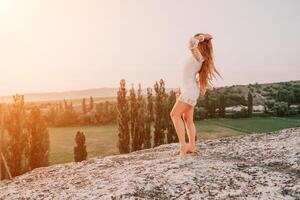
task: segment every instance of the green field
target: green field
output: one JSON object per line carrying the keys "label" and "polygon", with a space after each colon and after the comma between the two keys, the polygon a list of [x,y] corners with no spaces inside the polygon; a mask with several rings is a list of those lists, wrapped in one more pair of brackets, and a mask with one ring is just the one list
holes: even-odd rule
{"label": "green field", "polygon": [[[77,131],[83,131],[86,137],[86,142],[88,154],[88,157],[113,155],[118,154],[117,143],[117,125],[108,125],[106,126],[85,126],[77,127],[55,128],[49,128],[51,145],[50,146],[50,163],[53,164],[73,161],[73,157],[74,137]],[[256,118],[234,119],[214,119],[198,121],[195,122],[197,133],[197,137],[201,139],[207,139],[237,135],[257,132],[257,133],[274,131],[286,128],[300,126],[300,117],[288,117],[282,118],[270,117],[266,118],[254,117]]]}
{"label": "green field", "polygon": [[259,133],[268,132],[289,128],[300,126],[300,119],[296,117],[282,117],[284,118],[278,117],[255,117],[251,118],[231,119],[214,119],[210,120],[210,123],[221,126],[233,129],[241,132],[250,133]]}
{"label": "green field", "polygon": [[75,144],[74,138],[77,131],[83,131],[86,137],[86,144],[88,153],[88,157],[92,157],[100,155],[104,156],[109,155],[118,154],[118,149],[116,148],[117,136],[117,125],[108,125],[106,126],[87,126],[75,127],[53,128],[49,128],[50,138],[50,164],[63,163],[73,161],[73,148]]}
{"label": "green field", "polygon": [[[88,157],[92,157],[101,155],[102,156],[118,154],[117,143],[117,125],[108,125],[106,126],[86,126],[76,127],[54,128],[49,128],[50,136],[50,162],[51,164],[68,162],[73,161],[73,148],[75,144],[74,138],[77,131],[83,131],[86,137],[86,144],[88,153]],[[244,134],[238,131],[212,124],[205,121],[196,121],[195,123],[197,131],[197,136],[201,138],[213,138],[225,136]]]}

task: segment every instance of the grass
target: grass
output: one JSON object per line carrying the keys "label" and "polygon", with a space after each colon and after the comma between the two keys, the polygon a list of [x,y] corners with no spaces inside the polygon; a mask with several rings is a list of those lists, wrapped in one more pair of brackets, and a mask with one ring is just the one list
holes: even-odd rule
{"label": "grass", "polygon": [[117,139],[117,125],[107,125],[105,126],[89,126],[73,127],[53,128],[49,128],[50,138],[50,164],[61,163],[73,161],[73,150],[75,143],[75,135],[77,131],[83,131],[86,137],[86,144],[88,153],[88,157],[92,157],[100,155],[104,156],[109,155],[118,154],[117,143],[116,145]]}
{"label": "grass", "polygon": [[[117,125],[107,125],[105,126],[83,126],[75,127],[53,128],[49,128],[50,138],[50,164],[64,163],[73,161],[73,148],[75,144],[74,138],[77,131],[83,131],[86,137],[86,143],[88,154],[88,158],[101,155],[102,156],[113,155],[118,154],[117,142],[118,138],[117,133]],[[245,133],[233,130],[228,128],[219,126],[205,121],[196,121],[195,124],[197,132],[197,137],[204,139],[235,135],[243,134]]]}
{"label": "grass", "polygon": [[201,139],[212,139],[220,137],[232,136],[237,135],[244,134],[246,133],[237,130],[233,130],[227,127],[220,126],[212,122],[212,120],[203,120],[201,121],[196,121],[195,124],[197,133],[197,137],[198,137]]}
{"label": "grass", "polygon": [[231,129],[247,133],[257,133],[270,132],[287,128],[290,128],[300,126],[300,120],[288,118],[288,117],[284,118],[276,117],[251,117],[253,118],[232,119],[213,119],[212,118],[211,123],[225,127],[231,128]]}

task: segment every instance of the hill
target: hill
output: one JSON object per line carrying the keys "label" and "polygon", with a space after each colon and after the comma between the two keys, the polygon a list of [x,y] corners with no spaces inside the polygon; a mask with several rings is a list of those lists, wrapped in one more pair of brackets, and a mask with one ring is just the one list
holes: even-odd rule
{"label": "hill", "polygon": [[252,93],[253,97],[253,105],[264,105],[265,101],[271,100],[275,100],[278,94],[278,90],[284,91],[288,91],[291,92],[292,90],[297,97],[298,100],[300,93],[300,80],[296,81],[279,82],[267,83],[260,83],[262,84],[257,83],[245,85],[236,85],[221,87],[216,88],[215,92],[218,93],[223,93],[227,94],[236,95],[243,97],[246,99],[248,98],[248,94],[249,90]]}
{"label": "hill", "polygon": [[[97,99],[101,98],[111,100],[115,100],[116,95],[117,97],[118,88],[96,88],[92,89],[79,90],[65,91],[59,92],[37,93],[25,93],[24,96],[26,102],[48,102],[57,101],[65,99],[72,100],[76,100],[76,99],[81,101],[84,98],[88,98],[92,96],[93,97]],[[6,96],[1,96],[0,98],[0,102],[12,102],[13,100],[12,95],[8,95]],[[141,90],[143,95],[147,93],[147,89],[145,88]],[[173,88],[168,88],[167,91],[174,90]]]}
{"label": "hill", "polygon": [[[235,94],[242,97],[247,98],[248,93],[249,89],[253,95],[254,105],[259,105],[263,104],[265,100],[273,99],[277,93],[279,88],[285,88],[290,89],[295,88],[300,90],[300,79],[299,81],[277,82],[271,83],[267,83],[257,84],[259,83],[244,85],[236,85],[220,87],[216,87],[214,88],[216,92],[232,94]],[[57,92],[39,93],[24,93],[25,102],[45,102],[60,101],[64,99],[73,100],[77,100],[81,101],[83,97],[84,98],[88,98],[91,96],[100,101],[102,101],[101,99],[114,101],[116,96],[117,96],[118,88],[92,88],[94,89],[77,90]],[[12,102],[13,100],[12,95],[9,95],[0,97],[0,102]],[[144,88],[142,90],[142,94],[146,94],[148,89]],[[178,88],[166,88],[166,91],[176,90]],[[129,86],[126,88],[129,89]]]}
{"label": "hill", "polygon": [[44,198],[55,199],[269,199],[300,199],[300,128],[293,128],[269,133],[244,135],[197,141],[198,154],[188,154],[182,161],[176,153],[178,148],[178,143],[166,144],[154,148],[134,152],[127,154],[102,157],[97,157],[78,163],[61,164],[43,168],[39,168],[13,179],[0,182],[0,199],[40,199]]}
{"label": "hill", "polygon": [[[25,93],[24,96],[26,102],[30,102],[49,101],[54,101],[66,99],[77,99],[88,98],[92,96],[96,98],[111,97],[115,97],[117,93],[117,88],[96,88],[92,89],[80,90],[66,91],[58,92],[38,93]],[[10,96],[4,96],[0,97],[1,101],[4,102],[12,102],[13,100],[12,95],[8,95]]]}

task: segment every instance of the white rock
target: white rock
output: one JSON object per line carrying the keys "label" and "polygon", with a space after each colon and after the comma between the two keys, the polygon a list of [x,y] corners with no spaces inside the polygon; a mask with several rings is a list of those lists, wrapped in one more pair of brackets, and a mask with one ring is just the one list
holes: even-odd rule
{"label": "white rock", "polygon": [[300,128],[293,128],[271,133],[245,135],[201,141],[197,143],[198,154],[188,154],[182,161],[176,153],[179,147],[178,143],[166,144],[150,149],[143,150],[121,155],[94,158],[78,163],[61,164],[37,169],[15,178],[9,181],[7,180],[0,182],[0,199],[134,199],[295,199],[300,198],[299,166],[300,162]]}

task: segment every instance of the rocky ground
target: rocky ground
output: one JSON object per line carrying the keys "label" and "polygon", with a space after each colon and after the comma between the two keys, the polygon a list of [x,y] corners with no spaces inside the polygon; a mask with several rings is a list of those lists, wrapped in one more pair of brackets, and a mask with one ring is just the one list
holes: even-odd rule
{"label": "rocky ground", "polygon": [[189,154],[184,159],[180,159],[176,153],[178,149],[178,143],[167,144],[154,148],[122,155],[93,158],[80,163],[61,164],[37,169],[8,181],[0,181],[0,199],[152,199],[263,199],[300,199],[300,127],[270,133],[246,135],[198,141],[197,145],[198,153],[193,155]]}

